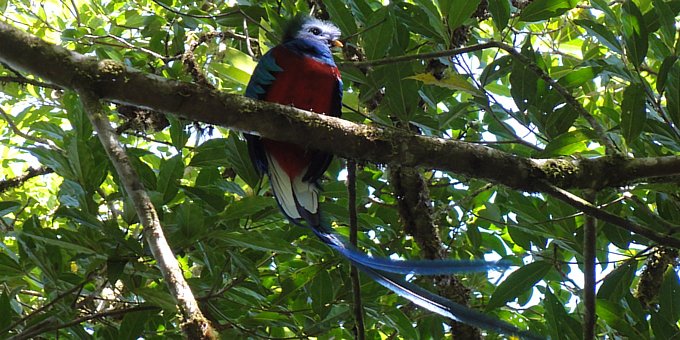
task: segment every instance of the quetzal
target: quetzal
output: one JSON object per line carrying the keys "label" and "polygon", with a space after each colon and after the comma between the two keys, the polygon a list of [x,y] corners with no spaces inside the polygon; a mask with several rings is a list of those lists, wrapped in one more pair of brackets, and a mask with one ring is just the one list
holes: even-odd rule
{"label": "quetzal", "polygon": [[[318,182],[332,161],[332,155],[326,152],[307,148],[286,142],[276,141],[245,133],[251,159],[260,174],[267,174],[275,197],[282,211],[290,221],[298,225],[309,227],[322,241],[348,258],[353,264],[378,283],[416,304],[446,317],[482,328],[505,333],[531,336],[511,325],[452,302],[404,280],[399,274],[433,275],[481,271],[509,266],[504,262],[466,261],[443,260],[403,261],[371,257],[353,247],[321,220],[318,201],[319,191]],[[337,117],[341,116],[342,84],[340,73],[334,62],[331,48],[342,46],[339,40],[340,30],[331,23],[306,16],[296,16],[289,24],[284,33],[282,43],[269,50],[261,59],[255,69],[245,92],[247,97],[296,107],[305,110]]]}

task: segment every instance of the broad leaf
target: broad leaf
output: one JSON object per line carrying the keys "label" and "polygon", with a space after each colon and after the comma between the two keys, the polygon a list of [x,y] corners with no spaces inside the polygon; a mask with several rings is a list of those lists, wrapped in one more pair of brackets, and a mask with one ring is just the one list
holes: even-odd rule
{"label": "broad leaf", "polygon": [[636,4],[631,0],[626,0],[622,7],[623,11],[621,17],[623,28],[623,34],[627,55],[635,67],[640,66],[646,57],[648,48],[648,34],[642,14]]}
{"label": "broad leaf", "polygon": [[621,118],[621,128],[623,136],[629,143],[633,143],[644,129],[644,125],[646,120],[646,94],[643,84],[633,83],[624,90],[623,99],[621,106],[622,111]]}
{"label": "broad leaf", "polygon": [[538,261],[522,266],[507,277],[496,289],[486,306],[486,310],[489,311],[501,306],[508,302],[513,300],[525,292],[533,288],[533,286],[546,276],[552,267],[551,263],[544,261]]}

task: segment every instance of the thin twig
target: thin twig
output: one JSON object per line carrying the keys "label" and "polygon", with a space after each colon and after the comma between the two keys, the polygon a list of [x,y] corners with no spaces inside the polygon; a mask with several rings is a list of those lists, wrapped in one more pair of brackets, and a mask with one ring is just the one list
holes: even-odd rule
{"label": "thin twig", "polygon": [[[350,229],[350,243],[355,246],[357,245],[358,237],[357,238],[358,228],[356,202],[356,174],[357,168],[355,160],[347,160],[347,170],[348,210]],[[358,269],[352,264],[350,275],[352,283],[353,297],[353,307],[355,322],[355,339],[360,340],[365,340],[365,330],[363,310],[361,299],[361,292]]]}
{"label": "thin twig", "polygon": [[4,334],[9,331],[16,328],[19,325],[23,323],[27,320],[40,313],[46,310],[59,301],[69,295],[82,288],[89,280],[90,272],[83,282],[56,296],[55,298],[46,304],[39,308],[33,311],[29,314],[25,316],[13,323],[9,326],[1,331],[0,330],[0,334]]}
{"label": "thin twig", "polygon": [[113,316],[135,312],[159,309],[161,308],[154,306],[137,306],[131,308],[111,310],[85,316],[66,323],[48,326],[49,327],[40,327],[29,332],[24,332],[14,337],[10,338],[12,340],[20,340],[33,338],[40,334],[54,331],[65,328],[71,327],[90,320]]}
{"label": "thin twig", "polygon": [[[584,225],[584,249],[583,253],[584,261],[584,287],[583,291],[584,309],[583,336],[583,340],[595,340],[596,305],[595,297],[596,274],[595,270],[596,256],[596,238],[597,234],[596,227],[596,219],[590,215],[586,215]],[[589,190],[586,197],[588,201],[594,204],[596,196],[592,190]]]}
{"label": "thin twig", "polygon": [[17,83],[23,85],[31,85],[39,87],[48,88],[56,90],[62,90],[62,88],[56,85],[48,83],[41,82],[33,79],[26,78],[22,76],[0,76],[0,83]]}
{"label": "thin twig", "polygon": [[158,215],[139,177],[133,167],[125,151],[119,143],[106,113],[98,98],[90,89],[77,89],[80,99],[97,134],[121,180],[127,194],[131,198],[138,216],[144,229],[144,236],[164,278],[165,282],[176,302],[183,319],[182,328],[188,338],[203,339],[214,339],[216,336],[212,328],[201,312],[190,288],[183,276],[182,271],[166,239],[159,220]]}
{"label": "thin twig", "polygon": [[21,131],[18,127],[13,121],[11,117],[0,107],[0,114],[15,134],[25,139],[41,144],[47,145],[51,147],[57,149],[61,149],[50,141],[46,139],[39,137],[29,135]]}
{"label": "thin twig", "polygon": [[601,209],[580,197],[547,182],[541,179],[538,184],[540,190],[580,210],[589,215],[601,220],[617,226],[627,231],[635,233],[645,237],[659,244],[680,249],[680,240],[669,235],[662,234],[646,228],[625,218],[615,215]]}
{"label": "thin twig", "polygon": [[30,179],[38,176],[48,174],[54,172],[53,170],[47,167],[41,167],[39,168],[30,168],[22,175],[0,181],[0,193],[1,193],[11,188],[14,188],[19,186]]}

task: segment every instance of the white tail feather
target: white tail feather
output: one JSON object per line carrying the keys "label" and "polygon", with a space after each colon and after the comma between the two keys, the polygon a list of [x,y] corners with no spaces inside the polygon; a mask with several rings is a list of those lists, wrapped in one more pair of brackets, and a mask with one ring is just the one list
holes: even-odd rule
{"label": "white tail feather", "polygon": [[[315,183],[305,182],[301,180],[302,174],[293,179],[293,191],[299,205],[306,210],[313,214],[316,214],[318,207],[318,189]],[[306,168],[303,172],[303,175],[306,171]]]}
{"label": "white tail feather", "polygon": [[314,183],[304,182],[301,179],[306,171],[306,169],[298,176],[292,179],[288,175],[279,164],[275,157],[267,153],[269,177],[273,191],[282,209],[287,216],[294,219],[298,219],[302,218],[297,208],[296,201],[302,207],[314,215],[318,209],[318,189]]}

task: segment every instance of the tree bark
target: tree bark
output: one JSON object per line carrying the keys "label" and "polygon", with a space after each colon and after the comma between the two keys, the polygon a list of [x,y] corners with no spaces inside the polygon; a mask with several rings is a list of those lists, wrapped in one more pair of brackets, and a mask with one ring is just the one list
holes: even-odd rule
{"label": "tree bark", "polygon": [[281,105],[253,100],[240,95],[223,93],[193,84],[179,82],[140,72],[115,61],[86,57],[41,40],[5,23],[0,23],[0,45],[13,47],[0,49],[0,61],[65,89],[88,88],[94,91],[99,97],[113,102],[138,106],[176,115],[186,119],[205,122],[243,131],[255,132],[270,139],[290,142],[330,152],[343,157],[380,163],[440,169],[505,185],[512,188],[529,192],[541,191],[536,181],[542,180],[563,188],[587,188],[596,189],[621,186],[651,178],[680,175],[680,156],[672,156],[649,158],[628,158],[614,155],[589,159],[573,158],[538,159],[521,157],[480,145],[453,140],[421,136],[398,129],[388,129],[358,124],[328,116],[316,114]]}

